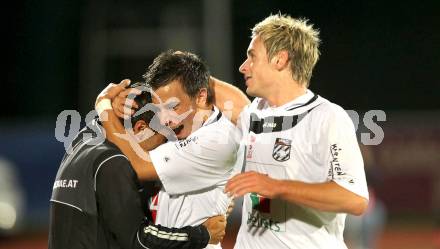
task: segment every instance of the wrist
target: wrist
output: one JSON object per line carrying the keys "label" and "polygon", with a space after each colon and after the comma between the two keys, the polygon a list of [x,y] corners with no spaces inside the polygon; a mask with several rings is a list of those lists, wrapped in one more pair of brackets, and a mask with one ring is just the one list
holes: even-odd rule
{"label": "wrist", "polygon": [[286,185],[287,185],[287,181],[279,180],[275,180],[275,184],[272,186],[276,186],[274,187],[273,198],[276,199],[283,199],[283,198],[285,195],[288,188]]}
{"label": "wrist", "polygon": [[112,110],[111,100],[108,98],[104,98],[97,100],[95,107],[95,109],[100,117],[104,111],[111,110]]}
{"label": "wrist", "polygon": [[210,240],[210,234],[206,226],[202,225],[198,225],[200,226],[192,227],[191,226],[190,240],[193,247],[190,248],[205,248],[208,244]]}

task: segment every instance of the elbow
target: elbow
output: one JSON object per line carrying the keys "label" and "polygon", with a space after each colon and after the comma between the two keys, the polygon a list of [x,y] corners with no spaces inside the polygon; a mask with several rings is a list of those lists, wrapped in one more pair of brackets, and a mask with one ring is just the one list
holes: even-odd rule
{"label": "elbow", "polygon": [[368,207],[368,200],[362,197],[358,196],[356,196],[351,202],[351,204],[347,211],[347,213],[351,214],[352,215],[359,216],[363,215],[366,211]]}

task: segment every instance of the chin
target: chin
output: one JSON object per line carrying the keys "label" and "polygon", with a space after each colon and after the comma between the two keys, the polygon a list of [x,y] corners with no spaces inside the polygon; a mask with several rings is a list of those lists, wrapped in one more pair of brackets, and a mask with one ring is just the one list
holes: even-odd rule
{"label": "chin", "polygon": [[187,138],[189,136],[185,135],[177,135],[177,139],[179,140],[183,140]]}
{"label": "chin", "polygon": [[179,140],[185,139],[190,135],[186,133],[188,132],[186,132],[182,130],[181,132],[180,130],[180,132],[176,134],[176,136],[178,139]]}
{"label": "chin", "polygon": [[249,86],[246,90],[246,93],[251,96],[254,97],[259,97],[257,93],[251,89],[250,88]]}

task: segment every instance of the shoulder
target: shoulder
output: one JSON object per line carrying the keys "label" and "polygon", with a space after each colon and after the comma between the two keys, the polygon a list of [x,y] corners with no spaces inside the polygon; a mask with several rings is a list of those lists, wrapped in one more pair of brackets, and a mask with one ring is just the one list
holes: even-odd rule
{"label": "shoulder", "polygon": [[324,131],[335,129],[350,129],[350,130],[354,129],[354,124],[352,120],[348,114],[346,110],[339,105],[331,102],[325,99],[323,99],[322,103],[314,108],[310,113],[311,119],[317,127]]}
{"label": "shoulder", "polygon": [[252,113],[256,113],[262,110],[267,106],[266,104],[266,100],[256,97],[250,104],[244,107],[241,113],[239,118],[242,126],[245,125],[245,127],[248,123],[250,119],[250,117]]}
{"label": "shoulder", "polygon": [[239,128],[231,122],[228,118],[223,115],[220,119],[213,123],[206,126],[201,127],[199,132],[196,135],[203,141],[210,143],[217,143],[220,141],[226,141],[229,143],[231,143],[239,138],[241,133]]}
{"label": "shoulder", "polygon": [[321,99],[321,103],[317,106],[311,112],[312,115],[316,116],[321,117],[326,120],[334,118],[349,118],[349,117],[346,111],[340,106],[324,98],[320,97]]}
{"label": "shoulder", "polygon": [[267,102],[266,100],[262,98],[257,97],[251,102],[252,103],[248,105],[246,109],[250,112],[258,110],[262,110],[263,109],[267,106]]}
{"label": "shoulder", "polygon": [[106,141],[100,145],[95,146],[95,153],[98,154],[94,164],[94,176],[96,179],[96,176],[104,171],[108,174],[113,174],[113,173],[117,174],[123,172],[121,171],[126,171],[131,172],[131,166],[127,157],[114,145]]}

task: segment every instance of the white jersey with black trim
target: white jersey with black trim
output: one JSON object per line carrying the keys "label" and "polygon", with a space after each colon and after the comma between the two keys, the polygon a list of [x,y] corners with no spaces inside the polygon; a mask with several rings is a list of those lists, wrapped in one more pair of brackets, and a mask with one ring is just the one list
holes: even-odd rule
{"label": "white jersey with black trim", "polygon": [[[243,111],[240,123],[242,127],[246,144],[246,171],[255,171],[266,174],[275,179],[295,180],[311,183],[320,183],[332,181],[364,198],[368,198],[368,193],[362,159],[353,124],[347,113],[340,107],[317,95],[308,90],[305,94],[282,106],[274,108],[270,107],[264,99],[257,98]],[[269,199],[253,193],[244,195],[242,222],[234,249],[265,249],[269,248],[312,249],[324,248],[341,249],[347,248],[343,240],[343,231],[346,214],[340,213],[325,212],[291,203],[278,199]]]}
{"label": "white jersey with black trim", "polygon": [[[241,170],[243,156],[238,153],[241,139],[241,131],[214,106],[214,111],[201,127],[184,140],[164,144],[149,153],[154,166],[163,185],[158,197],[156,223],[165,226],[177,228],[202,224],[209,217],[226,213],[231,200],[224,192],[224,186],[235,170]],[[221,248],[220,244],[216,245],[208,245],[208,248]]]}

